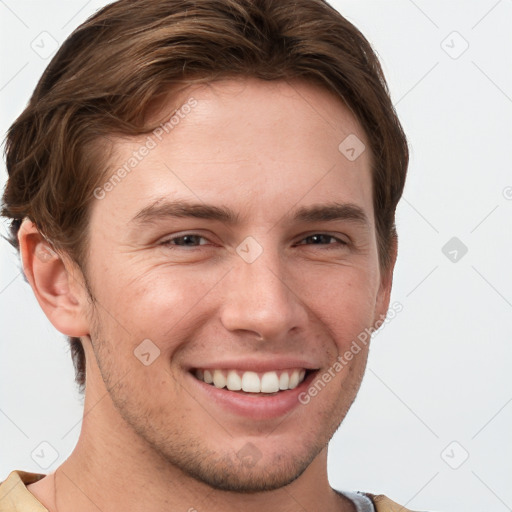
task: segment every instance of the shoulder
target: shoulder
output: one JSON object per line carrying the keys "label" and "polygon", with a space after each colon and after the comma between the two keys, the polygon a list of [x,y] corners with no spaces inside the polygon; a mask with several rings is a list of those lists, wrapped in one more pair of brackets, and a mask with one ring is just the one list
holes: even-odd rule
{"label": "shoulder", "polygon": [[376,512],[414,512],[402,506],[393,501],[384,495],[375,495],[368,493],[363,493],[370,498],[373,503],[375,507]]}
{"label": "shoulder", "polygon": [[336,490],[337,493],[342,495],[349,499],[353,504],[357,512],[414,512],[404,507],[393,501],[384,495],[375,495],[370,493],[358,491],[359,492],[340,491]]}
{"label": "shoulder", "polygon": [[13,470],[4,481],[0,482],[0,512],[14,512],[23,510],[23,512],[48,512],[46,508],[33,496],[26,486],[40,480],[46,476],[45,474],[27,472],[19,470]]}

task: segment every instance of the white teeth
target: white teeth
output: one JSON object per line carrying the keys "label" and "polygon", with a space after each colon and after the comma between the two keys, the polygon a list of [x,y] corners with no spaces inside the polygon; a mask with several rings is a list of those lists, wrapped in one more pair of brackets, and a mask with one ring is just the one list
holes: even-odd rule
{"label": "white teeth", "polygon": [[219,389],[226,388],[231,391],[238,391],[242,390],[248,393],[266,393],[270,394],[295,388],[304,380],[306,373],[306,369],[299,369],[279,371],[271,371],[261,374],[251,371],[224,370],[216,369],[207,370],[197,369],[194,373],[196,378],[208,384],[212,384]]}
{"label": "white teeth", "polygon": [[241,378],[235,370],[230,370],[228,373],[226,383],[228,391],[229,390],[234,391],[238,391],[242,389],[242,380]]}
{"label": "white teeth", "polygon": [[226,378],[222,372],[221,370],[214,370],[213,377],[213,384],[218,388],[222,388],[226,386]]}
{"label": "white teeth", "polygon": [[261,385],[260,380],[257,373],[248,371],[243,373],[242,380],[242,390],[246,392],[258,393],[261,392]]}
{"label": "white teeth", "polygon": [[298,370],[294,370],[291,375],[290,377],[289,384],[289,389],[293,389],[298,386],[299,382],[299,372]]}
{"label": "white teeth", "polygon": [[283,372],[280,377],[279,380],[279,389],[281,390],[285,390],[289,389],[289,375],[287,372]]}
{"label": "white teeth", "polygon": [[266,372],[261,379],[261,392],[266,393],[274,393],[279,391],[279,379],[276,372]]}

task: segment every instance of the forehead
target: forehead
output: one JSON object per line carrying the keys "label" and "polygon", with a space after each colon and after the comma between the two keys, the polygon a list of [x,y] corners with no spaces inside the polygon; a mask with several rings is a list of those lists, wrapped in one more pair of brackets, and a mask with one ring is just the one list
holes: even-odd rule
{"label": "forehead", "polygon": [[111,183],[101,205],[95,204],[92,208],[110,208],[120,220],[127,221],[126,216],[164,197],[170,200],[183,199],[228,205],[243,219],[268,219],[281,216],[292,208],[325,202],[351,202],[366,210],[368,217],[372,218],[371,189],[371,157],[366,136],[359,123],[339,98],[319,86],[301,81],[266,81],[253,79],[219,81],[187,88],[152,110],[151,123],[158,128],[142,137],[114,139],[112,155],[104,184]]}

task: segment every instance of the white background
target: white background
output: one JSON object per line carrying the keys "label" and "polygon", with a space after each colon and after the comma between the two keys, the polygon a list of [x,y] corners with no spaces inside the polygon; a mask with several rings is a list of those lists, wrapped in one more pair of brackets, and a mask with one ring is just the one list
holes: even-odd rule
{"label": "white background", "polygon": [[[332,3],[367,36],[381,58],[396,107],[410,142],[412,154],[407,186],[396,216],[400,242],[392,300],[403,304],[403,311],[377,334],[373,342],[367,373],[356,402],[331,444],[329,463],[330,482],[336,488],[384,493],[412,509],[471,512],[512,510],[512,391],[510,369],[512,362],[512,241],[512,1],[339,0]],[[72,450],[79,434],[82,408],[65,339],[46,320],[21,274],[17,257],[6,241],[0,240],[0,481],[13,469],[47,473],[62,463]],[[0,5],[0,131],[3,136],[13,120],[21,112],[49,59],[40,57],[30,45],[45,37],[45,49],[52,49],[52,37],[58,43],[106,1],[51,1],[1,0]],[[42,470],[30,456],[43,440],[49,442],[59,453],[53,465]],[[469,250],[454,263],[441,250],[452,237],[457,237]],[[6,172],[2,165],[0,183],[5,184]]]}

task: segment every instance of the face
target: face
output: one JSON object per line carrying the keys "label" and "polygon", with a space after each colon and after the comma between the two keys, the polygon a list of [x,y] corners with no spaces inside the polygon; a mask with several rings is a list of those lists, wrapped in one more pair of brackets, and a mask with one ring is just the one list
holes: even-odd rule
{"label": "face", "polygon": [[[385,315],[389,297],[388,279],[379,270],[373,208],[369,150],[350,160],[337,148],[350,133],[368,146],[364,132],[342,102],[323,89],[303,83],[267,82],[250,79],[243,81],[222,81],[185,90],[178,102],[164,104],[157,117],[168,120],[175,108],[179,109],[172,124],[145,137],[115,140],[108,179],[120,168],[127,168],[97,192],[91,212],[86,273],[93,300],[88,313],[91,337],[86,339],[88,388],[106,389],[114,411],[127,427],[123,434],[146,444],[152,453],[212,487],[241,491],[255,491],[280,487],[300,476],[323,449],[346,414],[359,388],[367,357],[366,345],[347,362],[344,355],[358,335]],[[329,372],[332,377],[312,394],[308,391]],[[343,369],[332,370],[338,356],[344,358]]]}

